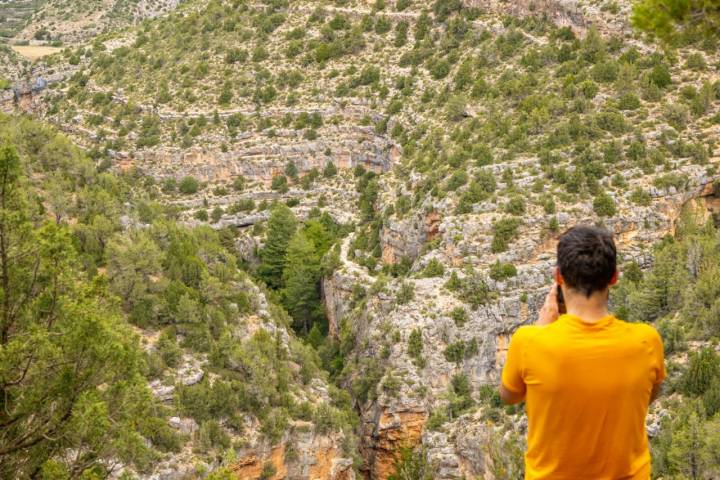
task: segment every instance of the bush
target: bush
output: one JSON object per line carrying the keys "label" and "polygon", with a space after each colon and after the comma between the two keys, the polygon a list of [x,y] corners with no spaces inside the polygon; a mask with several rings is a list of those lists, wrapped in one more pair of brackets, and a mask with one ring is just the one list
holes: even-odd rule
{"label": "bush", "polygon": [[213,223],[217,223],[222,217],[225,212],[224,211],[222,207],[218,206],[217,206],[211,211],[211,216]]}
{"label": "bush", "polygon": [[287,178],[283,175],[278,175],[273,178],[271,185],[272,190],[276,191],[282,194],[287,193],[289,189]]}
{"label": "bush", "polygon": [[465,357],[465,343],[461,340],[452,343],[448,345],[444,351],[444,355],[447,361],[455,364],[460,365]]}
{"label": "bush", "polygon": [[172,329],[164,329],[160,335],[156,344],[157,350],[166,365],[172,368],[179,366],[180,360],[182,356],[182,352],[179,346],[178,346],[175,333],[170,330]]}
{"label": "bush", "polygon": [[441,277],[444,273],[444,267],[440,261],[434,258],[429,261],[427,265],[423,271],[422,276],[427,278],[434,277]]}
{"label": "bush", "polygon": [[467,100],[464,95],[453,95],[448,101],[446,105],[446,113],[448,120],[453,121],[458,121],[462,119],[465,115],[466,110]]}
{"label": "bush", "polygon": [[641,103],[639,97],[633,93],[624,93],[618,100],[618,108],[621,110],[635,110],[641,107]]}
{"label": "bush", "polygon": [[491,252],[496,253],[506,251],[510,242],[517,236],[517,230],[521,223],[520,219],[514,218],[504,218],[493,223],[494,236],[491,245]]}
{"label": "bush", "polygon": [[525,203],[524,199],[519,196],[514,196],[505,204],[505,212],[514,215],[520,215],[524,214],[526,210]]}
{"label": "bush", "polygon": [[494,280],[499,281],[516,276],[517,275],[517,271],[516,267],[512,264],[508,263],[502,263],[498,260],[490,267],[490,271],[489,276]]}
{"label": "bush", "polygon": [[432,76],[435,80],[440,80],[444,78],[449,74],[450,68],[449,63],[445,60],[441,60],[436,62],[432,68],[430,72]]}
{"label": "bush", "polygon": [[424,367],[426,362],[423,356],[423,347],[422,332],[419,328],[415,328],[411,333],[408,338],[408,344],[407,351],[408,355],[412,358],[414,364],[420,368]]}
{"label": "bush", "polygon": [[180,192],[187,195],[197,193],[200,186],[198,180],[191,176],[187,176],[182,178],[178,186]]}
{"label": "bush", "polygon": [[450,312],[450,316],[458,327],[463,327],[468,319],[468,315],[466,310],[462,307],[456,307]]}
{"label": "bush", "polygon": [[194,218],[201,221],[205,222],[209,220],[209,216],[206,209],[201,209],[196,211],[193,215]]}
{"label": "bush", "polygon": [[246,185],[246,180],[242,175],[238,175],[233,181],[233,188],[236,192],[240,192],[244,190]]}
{"label": "bush", "polygon": [[401,286],[398,292],[396,301],[400,305],[404,305],[410,302],[414,299],[414,285],[408,282],[404,282]]}
{"label": "bush", "polygon": [[601,193],[600,195],[596,196],[593,202],[593,206],[594,212],[598,215],[602,217],[611,217],[616,214],[616,210],[615,201],[609,195],[605,193]]}
{"label": "bush", "polygon": [[594,82],[590,80],[587,80],[580,83],[579,86],[580,91],[584,97],[588,99],[592,99],[596,96],[599,91],[598,85]]}
{"label": "bush", "polygon": [[260,474],[259,480],[270,480],[276,475],[277,471],[274,465],[270,462],[266,462],[264,465],[262,470]]}
{"label": "bush", "polygon": [[337,169],[332,161],[328,161],[325,166],[323,170],[323,175],[325,178],[329,178],[335,176],[337,173]]}
{"label": "bush", "polygon": [[688,369],[684,374],[681,382],[683,392],[688,395],[698,396],[704,394],[708,389],[715,378],[720,377],[720,357],[711,348],[705,348],[696,353],[691,354]]}
{"label": "bush", "polygon": [[672,79],[668,67],[664,64],[656,64],[653,68],[650,76],[650,80],[653,84],[662,89],[668,86],[672,83]]}
{"label": "bush", "polygon": [[652,203],[652,198],[650,194],[644,190],[637,186],[633,191],[630,196],[630,200],[634,203],[641,206],[648,206]]}
{"label": "bush", "polygon": [[484,278],[479,274],[475,272],[471,272],[462,281],[458,292],[460,298],[474,309],[476,309],[485,304],[491,297],[491,292]]}
{"label": "bush", "polygon": [[228,435],[216,420],[208,420],[203,422],[196,434],[197,446],[202,452],[207,452],[214,448],[223,449],[229,448],[231,443],[230,437]]}
{"label": "bush", "polygon": [[707,69],[707,64],[704,57],[701,53],[697,52],[689,55],[686,61],[686,67],[692,70],[699,71],[703,71]]}

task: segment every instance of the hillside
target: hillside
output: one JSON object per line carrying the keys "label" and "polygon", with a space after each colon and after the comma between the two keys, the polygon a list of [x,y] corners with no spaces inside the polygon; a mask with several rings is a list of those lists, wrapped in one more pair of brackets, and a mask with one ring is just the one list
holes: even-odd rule
{"label": "hillside", "polygon": [[[625,278],[613,293],[613,306],[621,317],[656,324],[664,335],[672,368],[669,388],[648,419],[658,478],[683,478],[691,450],[698,456],[692,468],[704,479],[717,476],[718,337],[716,280],[720,120],[720,59],[716,39],[688,34],[669,45],[656,43],[632,30],[627,20],[632,5],[624,1],[461,2],[377,1],[190,0],[166,15],[64,50],[34,74],[57,80],[23,104],[85,149],[101,171],[142,179],[142,194],[153,202],[126,201],[147,215],[159,208],[199,247],[208,242],[238,260],[237,285],[272,313],[264,329],[281,333],[298,369],[310,362],[328,398],[292,374],[298,399],[313,405],[316,430],[328,402],[339,411],[328,436],[340,464],[348,468],[355,453],[355,471],[369,479],[520,478],[526,421],[521,408],[501,408],[495,389],[510,335],[519,326],[533,321],[551,279],[556,238],[564,229],[581,222],[605,225],[616,234]],[[167,258],[159,275],[149,273],[151,298],[120,293],[129,321],[151,339],[166,321],[164,296],[176,295]],[[201,302],[212,340],[196,355],[187,350],[178,365],[200,367],[208,377],[234,363],[214,353],[224,339],[213,326],[214,303]],[[242,438],[260,464],[273,460],[298,437],[285,422],[261,443]],[[273,397],[263,406],[251,404],[247,411],[267,421],[267,411],[287,410],[293,422],[308,421],[307,410]],[[143,228],[125,249],[142,239],[166,256],[168,230]],[[214,467],[246,465],[234,445]],[[190,292],[190,300],[225,282],[219,273]],[[253,472],[239,478],[296,478],[291,474]],[[318,459],[328,441],[312,440],[306,450]],[[197,318],[196,306],[182,304],[173,315]],[[251,326],[232,333],[254,348]],[[194,330],[174,329],[182,346]],[[214,421],[215,412],[202,411],[196,422]],[[208,251],[195,251],[212,272]],[[151,380],[170,381],[173,369]],[[264,317],[251,308],[241,318]],[[229,437],[241,442],[231,423]],[[189,464],[182,452],[173,461]],[[298,478],[313,478],[305,468]]]}
{"label": "hillside", "polygon": [[[355,415],[349,407],[347,395],[329,384],[314,351],[296,338],[283,311],[267,301],[266,294],[236,266],[220,235],[206,228],[190,230],[174,223],[171,213],[144,193],[144,177],[115,175],[97,171],[86,156],[56,132],[26,119],[1,115],[0,120],[0,163],[4,173],[0,228],[5,242],[0,249],[4,258],[11,258],[2,279],[7,293],[31,291],[33,299],[13,294],[3,306],[0,368],[3,390],[0,478],[30,478],[41,470],[46,478],[73,478],[102,471],[108,474],[164,478],[216,470],[223,465],[240,477],[281,474],[352,478]],[[81,448],[76,456],[67,454],[72,447]],[[10,314],[24,321],[7,323]]]}
{"label": "hillside", "polygon": [[157,17],[177,7],[182,0],[85,0],[80,2],[64,0],[4,0],[0,5],[0,35],[6,37],[21,41],[37,40],[44,41],[57,41],[71,43],[90,40],[97,35],[140,22],[145,19]]}

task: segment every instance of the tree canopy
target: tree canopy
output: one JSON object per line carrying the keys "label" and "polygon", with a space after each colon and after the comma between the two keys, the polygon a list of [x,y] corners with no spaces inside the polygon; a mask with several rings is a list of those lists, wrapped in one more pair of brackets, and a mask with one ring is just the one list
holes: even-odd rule
{"label": "tree canopy", "polygon": [[640,0],[635,4],[632,15],[632,22],[638,29],[665,40],[670,40],[682,34],[698,35],[720,37],[720,0]]}

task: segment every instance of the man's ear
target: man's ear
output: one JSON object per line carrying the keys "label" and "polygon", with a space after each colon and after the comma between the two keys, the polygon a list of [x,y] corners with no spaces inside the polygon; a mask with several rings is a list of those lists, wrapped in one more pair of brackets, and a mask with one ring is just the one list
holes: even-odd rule
{"label": "man's ear", "polygon": [[611,286],[615,285],[617,283],[619,276],[619,272],[616,268],[615,272],[612,277],[609,284]]}
{"label": "man's ear", "polygon": [[562,285],[564,284],[564,280],[560,272],[560,271],[559,267],[556,267],[555,272],[555,280],[558,285]]}

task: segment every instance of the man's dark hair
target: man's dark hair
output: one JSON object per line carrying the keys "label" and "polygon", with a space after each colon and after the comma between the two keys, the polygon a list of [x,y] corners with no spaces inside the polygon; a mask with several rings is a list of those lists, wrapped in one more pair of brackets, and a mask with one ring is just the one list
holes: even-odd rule
{"label": "man's dark hair", "polygon": [[580,225],[570,229],[561,235],[557,249],[557,260],[561,275],[568,286],[583,293],[589,298],[594,291],[600,291],[608,287],[616,270],[616,247],[611,233],[606,229],[590,226]]}

